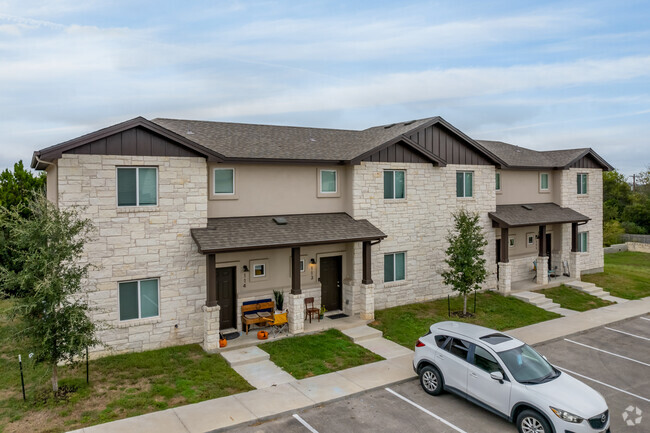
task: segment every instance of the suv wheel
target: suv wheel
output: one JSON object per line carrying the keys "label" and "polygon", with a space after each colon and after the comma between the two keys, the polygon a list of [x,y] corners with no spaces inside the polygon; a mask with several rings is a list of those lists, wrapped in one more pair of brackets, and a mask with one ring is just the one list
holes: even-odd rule
{"label": "suv wheel", "polygon": [[551,433],[552,431],[546,419],[537,412],[533,410],[523,410],[517,418],[517,425],[519,433]]}
{"label": "suv wheel", "polygon": [[420,383],[425,392],[431,395],[438,395],[442,392],[443,388],[443,384],[441,376],[437,369],[429,365],[422,368],[419,373]]}

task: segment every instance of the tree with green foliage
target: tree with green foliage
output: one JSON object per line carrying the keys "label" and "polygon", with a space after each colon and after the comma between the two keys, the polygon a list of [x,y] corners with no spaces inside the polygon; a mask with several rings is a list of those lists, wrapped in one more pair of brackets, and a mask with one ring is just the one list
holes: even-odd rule
{"label": "tree with green foliage", "polygon": [[[37,176],[25,169],[22,160],[14,164],[13,172],[7,169],[0,173],[0,206],[9,209],[15,209],[20,208],[20,217],[27,218],[31,217],[28,202],[35,192],[44,192],[45,188],[46,178],[45,173],[41,173]],[[21,249],[20,244],[16,244],[10,236],[8,227],[0,220],[0,266],[4,266],[6,272],[15,273],[22,269],[21,254],[10,254],[11,250]],[[7,295],[15,295],[18,288],[8,286],[6,282],[5,287],[0,287]]]}
{"label": "tree with green foliage", "polygon": [[454,229],[449,231],[447,238],[449,245],[446,251],[447,256],[445,261],[450,268],[442,273],[444,283],[451,286],[453,290],[458,292],[464,297],[463,310],[463,315],[467,315],[467,296],[471,291],[480,289],[487,276],[486,261],[483,255],[487,241],[480,226],[478,213],[470,213],[462,209],[453,214],[454,222]]}
{"label": "tree with green foliage", "polygon": [[[95,335],[97,325],[88,317],[89,309],[86,296],[82,292],[82,280],[87,277],[91,264],[81,260],[85,243],[92,239],[94,228],[91,220],[83,218],[79,208],[59,209],[42,194],[32,194],[32,200],[26,205],[22,204],[10,209],[0,207],[0,217],[5,223],[13,240],[23,247],[10,252],[22,255],[22,269],[17,273],[7,272],[0,266],[0,279],[7,281],[18,288],[20,294],[10,311],[12,317],[18,316],[25,324],[24,335],[29,342],[36,361],[48,364],[52,369],[52,385],[54,393],[58,391],[57,364],[61,362],[74,362],[82,357],[87,347],[100,344]],[[24,217],[25,212],[31,217]]]}
{"label": "tree with green foliage", "polygon": [[630,204],[632,193],[631,187],[626,181],[624,175],[615,170],[603,172],[603,205],[604,203],[603,216],[604,222],[614,220],[619,220],[625,207]]}

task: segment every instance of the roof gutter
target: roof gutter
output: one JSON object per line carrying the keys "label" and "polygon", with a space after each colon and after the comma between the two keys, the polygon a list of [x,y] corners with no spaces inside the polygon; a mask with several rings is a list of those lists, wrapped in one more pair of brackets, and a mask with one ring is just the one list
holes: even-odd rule
{"label": "roof gutter", "polygon": [[35,159],[37,163],[38,164],[31,164],[33,169],[41,170],[38,168],[39,164],[50,165],[55,165],[55,163],[42,160],[39,158],[36,152],[34,152],[33,155],[33,159]]}

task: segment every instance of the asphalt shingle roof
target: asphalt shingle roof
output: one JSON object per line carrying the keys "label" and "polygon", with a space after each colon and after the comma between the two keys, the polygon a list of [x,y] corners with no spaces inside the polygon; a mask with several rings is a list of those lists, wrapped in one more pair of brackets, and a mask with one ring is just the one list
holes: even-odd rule
{"label": "asphalt shingle roof", "polygon": [[[321,214],[311,214],[241,217],[213,218],[208,219],[207,228],[199,228],[191,229],[192,236],[202,253],[222,252],[310,245],[383,239],[387,236],[367,220],[356,220],[345,213],[323,213]],[[273,219],[278,217],[286,219],[286,225],[279,225]]]}
{"label": "asphalt shingle roof", "polygon": [[581,148],[564,150],[546,151],[536,151],[507,143],[498,141],[476,140],[481,144],[512,167],[551,168],[557,168],[566,166],[585,152],[591,150],[587,148]]}
{"label": "asphalt shingle roof", "polygon": [[[546,225],[559,223],[580,222],[589,221],[590,218],[570,208],[563,208],[554,203],[537,203],[523,205],[519,204],[505,205],[496,205],[497,210],[488,214],[492,220],[498,222],[501,227],[515,227],[541,225]],[[531,209],[527,209],[523,206],[525,206]]]}

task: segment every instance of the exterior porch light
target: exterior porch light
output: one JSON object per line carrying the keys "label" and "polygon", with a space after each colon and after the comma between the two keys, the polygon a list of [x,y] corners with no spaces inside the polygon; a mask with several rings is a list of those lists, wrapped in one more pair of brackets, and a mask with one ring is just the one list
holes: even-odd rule
{"label": "exterior porch light", "polygon": [[315,259],[313,258],[311,258],[310,261],[310,265],[316,265]]}
{"label": "exterior porch light", "polygon": [[249,269],[247,265],[243,265],[243,269],[242,267],[243,272],[249,272]]}

